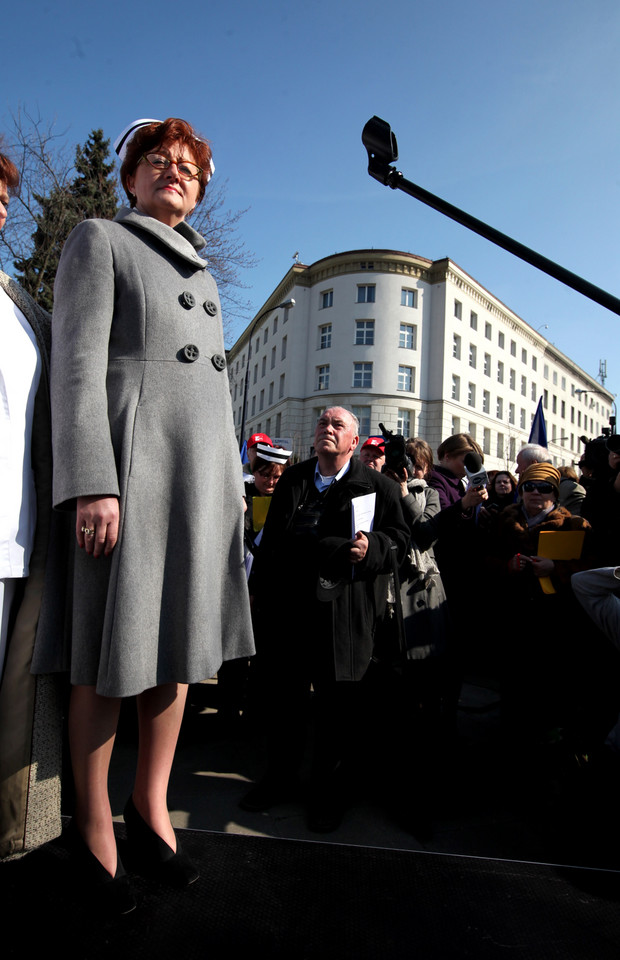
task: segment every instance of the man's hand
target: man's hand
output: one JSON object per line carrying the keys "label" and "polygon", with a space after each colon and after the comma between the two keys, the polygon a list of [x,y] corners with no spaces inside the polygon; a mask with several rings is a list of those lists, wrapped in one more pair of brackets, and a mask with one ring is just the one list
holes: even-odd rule
{"label": "man's hand", "polygon": [[350,554],[351,563],[356,564],[360,562],[364,559],[368,549],[369,541],[363,532],[358,531],[353,539],[351,543]]}

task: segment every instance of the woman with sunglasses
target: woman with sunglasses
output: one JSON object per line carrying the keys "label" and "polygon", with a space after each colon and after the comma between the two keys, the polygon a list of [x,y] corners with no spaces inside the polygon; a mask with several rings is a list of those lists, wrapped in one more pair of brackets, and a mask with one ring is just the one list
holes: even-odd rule
{"label": "woman with sunglasses", "polygon": [[[521,501],[500,511],[490,535],[488,547],[494,575],[487,584],[502,673],[502,707],[506,730],[515,746],[519,745],[530,759],[543,744],[565,737],[572,743],[590,734],[583,721],[589,712],[595,727],[595,717],[584,706],[590,702],[596,681],[596,653],[587,629],[579,629],[587,623],[572,593],[569,580],[573,573],[591,566],[591,529],[587,522],[559,505],[560,472],[549,463],[534,463],[521,474],[518,489]],[[560,532],[582,531],[586,534],[579,559],[552,559],[539,555],[539,536],[543,531]],[[552,593],[544,592],[543,583],[552,587]]]}
{"label": "woman with sunglasses", "polygon": [[189,683],[213,677],[223,661],[254,654],[243,558],[243,491],[230,402],[219,300],[215,283],[200,253],[206,242],[185,221],[203,197],[213,169],[210,145],[183,120],[136,121],[115,144],[122,161],[120,176],[130,204],[111,221],[89,219],[76,227],[65,244],[56,280],[53,320],[52,391],[55,507],[75,514],[71,632],[66,651],[53,650],[51,643],[38,652],[34,668],[41,673],[69,666],[72,689],[69,716],[69,736],[75,787],[74,845],[82,871],[121,913],[135,905],[117,852],[107,789],[107,777],[122,697],[137,697],[139,740],[136,778],[124,812],[132,864],[177,887],[191,883],[199,874],[176,840],[167,807],[167,788]]}

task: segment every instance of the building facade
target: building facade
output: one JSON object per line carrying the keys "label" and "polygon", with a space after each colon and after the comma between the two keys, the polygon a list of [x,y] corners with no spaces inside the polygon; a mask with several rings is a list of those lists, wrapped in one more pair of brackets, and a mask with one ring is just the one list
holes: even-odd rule
{"label": "building facade", "polygon": [[[614,398],[607,390],[448,258],[436,261],[392,250],[359,250],[331,255],[309,266],[296,262],[228,353],[228,368],[235,425],[240,434],[247,371],[246,437],[256,431],[292,439],[295,456],[303,459],[310,455],[316,420],[324,407],[338,405],[354,410],[360,421],[362,438],[378,433],[380,422],[393,431],[426,439],[435,452],[441,440],[456,432],[470,432],[484,450],[486,468],[513,468],[518,450],[527,442],[537,403],[542,396],[550,452],[557,466],[578,460],[583,448],[579,436],[597,437],[608,424]],[[296,306],[277,310],[278,304],[293,298]]]}

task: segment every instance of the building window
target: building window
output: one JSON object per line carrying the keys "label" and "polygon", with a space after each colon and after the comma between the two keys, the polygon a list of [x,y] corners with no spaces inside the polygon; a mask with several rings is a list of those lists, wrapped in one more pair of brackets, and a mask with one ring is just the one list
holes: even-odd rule
{"label": "building window", "polygon": [[251,416],[255,416],[256,404],[256,395],[253,395],[252,399],[251,412]]}
{"label": "building window", "polygon": [[375,292],[376,288],[374,284],[372,285],[357,285],[357,303],[375,303]]}
{"label": "building window", "polygon": [[484,428],[483,433],[483,453],[486,455],[490,455],[491,445],[491,430],[488,428]]}
{"label": "building window", "polygon": [[512,340],[510,342],[510,352],[511,356],[516,357],[517,353],[517,346],[516,341]]}
{"label": "building window", "polygon": [[331,347],[332,333],[332,324],[326,324],[319,327],[319,349],[327,349]]}
{"label": "building window", "polygon": [[504,382],[504,366],[503,362],[499,361],[498,360],[497,376],[497,380],[500,384]]}
{"label": "building window", "polygon": [[287,338],[285,335],[282,339],[281,350],[281,360],[284,360],[286,358],[287,350]]}
{"label": "building window", "polygon": [[537,369],[537,358],[534,356],[532,356],[532,368],[535,372]]}
{"label": "building window", "polygon": [[451,417],[451,435],[457,434],[461,432],[460,423],[460,417]]}
{"label": "building window", "polygon": [[460,359],[461,355],[461,337],[455,334],[453,336],[453,358]]}
{"label": "building window", "polygon": [[490,414],[490,395],[489,391],[484,390],[483,393],[483,412],[486,414]]}
{"label": "building window", "polygon": [[356,320],[355,337],[355,345],[374,345],[374,320]]}
{"label": "building window", "polygon": [[558,376],[557,371],[553,371],[552,378],[553,385],[556,385],[557,387],[558,380]]}
{"label": "building window", "polygon": [[410,349],[415,350],[417,346],[417,327],[412,324],[401,323],[399,333],[399,348]]}
{"label": "building window", "polygon": [[276,438],[280,436],[281,430],[281,413],[276,414],[275,427],[275,436]]}
{"label": "building window", "polygon": [[258,363],[254,365],[253,378],[253,385],[257,384],[258,370]]}
{"label": "building window", "polygon": [[566,404],[564,400],[562,400],[561,403],[561,412],[560,414],[562,419],[566,419]]}
{"label": "building window", "polygon": [[484,357],[484,374],[489,377],[491,376],[491,355],[485,352]]}
{"label": "building window", "polygon": [[476,440],[477,426],[476,422],[470,421],[468,425],[468,432],[472,439]]}
{"label": "building window", "polygon": [[369,390],[372,385],[372,363],[353,363],[353,387],[362,387],[366,390]]}
{"label": "building window", "polygon": [[477,349],[474,344],[470,344],[469,349],[469,366],[475,369],[477,365]]}
{"label": "building window", "polygon": [[553,414],[557,414],[557,396],[553,394],[552,399],[552,412]]}
{"label": "building window", "polygon": [[330,366],[331,365],[327,364],[318,367],[317,371],[316,390],[329,390]]}
{"label": "building window", "polygon": [[485,323],[485,338],[491,341],[492,337],[492,327],[490,323],[486,322]]}
{"label": "building window", "polygon": [[510,369],[509,378],[509,386],[511,390],[516,390],[516,373],[514,369]]}
{"label": "building window", "polygon": [[413,435],[411,411],[404,409],[398,409],[397,424],[397,432],[406,438],[410,437]]}
{"label": "building window", "polygon": [[549,366],[546,364],[544,364],[543,369],[543,376],[545,380],[549,380]]}
{"label": "building window", "polygon": [[417,307],[417,290],[402,288],[401,293],[401,305],[413,308]]}
{"label": "building window", "polygon": [[283,398],[284,394],[285,386],[285,374],[280,375],[279,384],[279,399]]}
{"label": "building window", "polygon": [[499,332],[498,335],[498,345],[500,349],[504,349],[505,347],[505,337],[503,332]]}
{"label": "building window", "polygon": [[454,299],[454,317],[460,320],[462,319],[462,303],[458,300]]}
{"label": "building window", "polygon": [[415,389],[415,368],[409,366],[399,365],[398,372],[398,379],[397,390],[402,391],[413,392]]}
{"label": "building window", "polygon": [[509,411],[508,420],[510,424],[514,425],[515,423],[515,407],[514,403],[510,403],[509,406]]}
{"label": "building window", "polygon": [[273,334],[275,335],[277,331],[278,325],[278,318],[279,317],[275,316],[273,322]]}
{"label": "building window", "polygon": [[268,390],[268,403],[270,406],[273,402],[274,390],[274,382],[270,382]]}
{"label": "building window", "polygon": [[266,373],[266,359],[267,361],[266,355],[262,357],[261,368],[261,377],[264,377]]}
{"label": "building window", "polygon": [[263,344],[266,344],[268,337],[268,325],[266,325],[264,329],[263,336]]}
{"label": "building window", "polygon": [[259,407],[259,411],[263,410],[264,404],[264,390],[263,388],[260,392]]}
{"label": "building window", "polygon": [[472,311],[470,313],[470,325],[471,329],[476,330],[477,330],[478,322],[478,317],[476,313]]}
{"label": "building window", "polygon": [[476,399],[476,389],[475,384],[470,382],[468,385],[468,405],[471,407],[475,407]]}
{"label": "building window", "polygon": [[368,437],[370,433],[371,415],[371,406],[352,406],[351,409],[353,413],[358,419],[359,423],[360,436]]}
{"label": "building window", "polygon": [[321,293],[321,309],[329,308],[333,306],[333,290],[329,290]]}
{"label": "building window", "polygon": [[270,367],[272,370],[275,366],[276,362],[276,348],[275,345],[272,349],[271,354],[271,360]]}
{"label": "building window", "polygon": [[523,430],[527,429],[526,428],[526,411],[523,407],[520,410],[520,428]]}
{"label": "building window", "polygon": [[526,397],[527,393],[527,381],[525,376],[521,376],[521,395]]}
{"label": "building window", "polygon": [[500,396],[497,399],[496,415],[497,419],[503,419],[503,400]]}
{"label": "building window", "polygon": [[503,460],[504,452],[504,433],[497,433],[497,457]]}
{"label": "building window", "polygon": [[535,382],[532,382],[531,387],[531,400],[536,402],[537,398],[537,386]]}
{"label": "building window", "polygon": [[564,392],[566,389],[566,377],[563,376],[561,379],[561,387]]}
{"label": "building window", "polygon": [[454,374],[452,377],[452,387],[451,396],[453,400],[458,401],[460,400],[460,378]]}
{"label": "building window", "polygon": [[526,349],[522,349],[521,355],[522,363],[527,364],[527,351]]}
{"label": "building window", "polygon": [[545,390],[543,390],[543,406],[546,410],[548,407],[548,392],[545,388]]}

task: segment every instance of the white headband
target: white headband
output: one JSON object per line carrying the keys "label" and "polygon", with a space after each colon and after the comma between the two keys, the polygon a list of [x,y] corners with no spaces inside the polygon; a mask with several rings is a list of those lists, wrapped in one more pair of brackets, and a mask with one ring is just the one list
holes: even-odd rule
{"label": "white headband", "polygon": [[[128,145],[134,134],[141,128],[153,123],[161,124],[163,121],[152,119],[139,119],[134,121],[124,129],[114,142],[114,150],[120,158],[122,163],[124,161]],[[210,172],[207,177],[207,183],[215,171],[215,167],[212,156],[210,162]],[[199,142],[204,143],[200,138],[194,138]]]}

